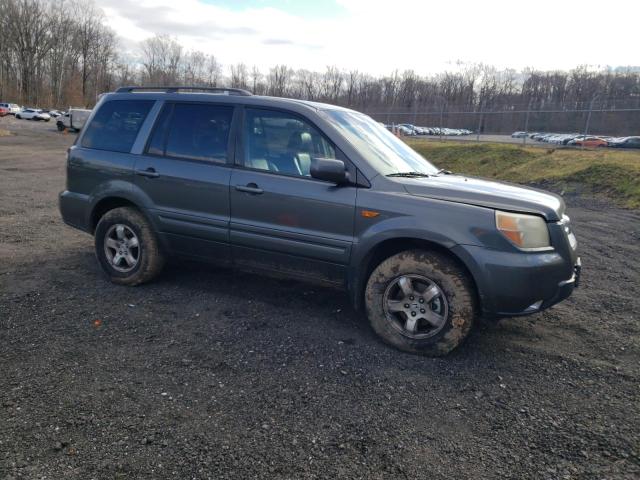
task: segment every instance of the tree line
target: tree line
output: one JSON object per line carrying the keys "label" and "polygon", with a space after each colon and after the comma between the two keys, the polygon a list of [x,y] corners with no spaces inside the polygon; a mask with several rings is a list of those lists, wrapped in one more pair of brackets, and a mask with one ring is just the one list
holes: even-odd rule
{"label": "tree line", "polygon": [[[483,64],[459,64],[452,71],[423,77],[411,70],[376,76],[356,70],[343,70],[329,65],[321,72],[293,68],[283,64],[274,66],[266,71],[241,63],[222,65],[214,55],[198,51],[187,51],[176,39],[158,34],[142,42],[134,59],[122,53],[117,35],[104,23],[104,14],[93,0],[0,0],[0,100],[41,107],[92,106],[100,94],[124,85],[179,85],[222,86],[248,89],[257,94],[284,96],[338,104],[367,112],[384,121],[413,121],[435,125],[445,117],[450,126],[472,127],[479,115],[489,119],[499,111],[502,119],[508,119],[509,112],[522,124],[525,110],[553,111],[555,122],[573,129],[579,126],[586,113],[573,111],[592,108],[624,110],[640,108],[640,68],[629,68],[594,70],[583,66],[570,71],[502,70]],[[626,125],[631,117],[632,128],[640,127],[636,116],[618,115]],[[486,121],[480,120],[478,128],[485,129]]]}

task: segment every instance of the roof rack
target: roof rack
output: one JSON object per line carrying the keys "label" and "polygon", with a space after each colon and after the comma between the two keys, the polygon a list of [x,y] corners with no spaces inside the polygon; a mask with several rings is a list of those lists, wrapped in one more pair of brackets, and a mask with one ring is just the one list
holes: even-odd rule
{"label": "roof rack", "polygon": [[137,91],[147,92],[152,91],[159,91],[167,93],[176,93],[180,91],[198,91],[218,93],[228,95],[251,96],[251,92],[246,90],[237,88],[215,87],[182,86],[156,87],[152,86],[148,87],[126,86],[128,87],[121,87],[116,90],[116,93],[129,93]]}

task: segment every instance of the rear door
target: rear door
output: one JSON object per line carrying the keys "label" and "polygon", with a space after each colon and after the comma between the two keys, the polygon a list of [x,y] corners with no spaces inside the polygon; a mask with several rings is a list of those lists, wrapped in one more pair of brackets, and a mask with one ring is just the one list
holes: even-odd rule
{"label": "rear door", "polygon": [[238,154],[237,167],[232,173],[230,193],[232,214],[230,232],[234,260],[239,266],[269,270],[329,283],[343,283],[353,241],[354,218],[357,188],[350,185],[340,186],[311,178],[310,167],[312,157],[321,157],[346,159],[319,130],[306,119],[285,111],[245,108],[241,131],[242,140]]}
{"label": "rear door", "polygon": [[225,263],[230,263],[230,249],[228,241],[230,212],[229,203],[229,185],[232,155],[232,129],[234,113],[234,106],[208,103],[166,102],[158,117],[143,154],[139,157],[135,165],[136,185],[144,191],[154,205],[150,212],[160,233],[173,252]]}

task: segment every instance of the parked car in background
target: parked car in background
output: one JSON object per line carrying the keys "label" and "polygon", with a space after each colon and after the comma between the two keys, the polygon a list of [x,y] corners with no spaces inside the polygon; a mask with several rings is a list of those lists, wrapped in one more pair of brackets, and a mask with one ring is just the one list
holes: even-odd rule
{"label": "parked car in background", "polygon": [[512,139],[513,138],[523,138],[528,137],[528,136],[527,132],[521,131],[517,131],[511,134]]}
{"label": "parked car in background", "polygon": [[66,129],[73,131],[80,131],[91,114],[92,110],[76,108],[70,108],[67,112],[63,113],[57,118],[56,125],[59,131],[63,131]]}
{"label": "parked car in background", "polygon": [[417,133],[416,128],[414,125],[410,124],[402,123],[404,124],[398,124],[398,127],[402,127],[403,128],[410,133],[405,134],[407,135],[416,135]]}
{"label": "parked car in background", "polygon": [[407,127],[403,125],[398,125],[396,127],[401,135],[407,136],[411,136],[414,134],[412,130]]}
{"label": "parked car in background", "polygon": [[566,134],[565,136],[564,134],[562,141],[561,140],[562,145],[567,145],[573,140],[574,140],[579,137],[585,137],[578,134]]}
{"label": "parked car in background", "polygon": [[3,117],[10,114],[10,109],[7,107],[1,106],[0,104],[0,117]]}
{"label": "parked car in background", "polygon": [[570,145],[585,147],[607,147],[609,142],[599,137],[588,136],[586,137],[580,136],[583,138],[576,138],[567,143]]}
{"label": "parked car in background", "polygon": [[633,148],[640,149],[640,136],[630,136],[632,137],[627,137],[609,142],[609,147],[618,148]]}
{"label": "parked car in background", "polygon": [[39,109],[30,108],[26,108],[17,113],[16,114],[16,119],[23,119],[40,121],[40,120],[49,122],[51,118],[49,114]]}
{"label": "parked car in background", "polygon": [[12,103],[0,102],[0,108],[4,108],[8,109],[8,114],[14,115],[17,113],[19,113],[22,108],[18,105],[14,103]]}

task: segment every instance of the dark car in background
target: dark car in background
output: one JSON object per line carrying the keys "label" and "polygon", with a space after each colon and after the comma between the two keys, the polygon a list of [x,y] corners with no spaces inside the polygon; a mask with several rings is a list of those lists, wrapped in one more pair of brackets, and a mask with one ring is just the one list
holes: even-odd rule
{"label": "dark car in background", "polygon": [[347,290],[355,309],[364,309],[374,330],[388,343],[406,351],[430,355],[445,355],[463,342],[479,314],[498,317],[534,314],[567,298],[579,282],[580,266],[576,242],[562,197],[544,191],[464,176],[439,169],[365,114],[335,106],[299,100],[259,96],[238,89],[140,88],[128,87],[102,97],[67,156],[67,189],[60,194],[60,210],[65,223],[94,235],[96,257],[109,280],[122,285],[139,285],[159,275],[167,258],[188,258],[255,272],[290,277]]}
{"label": "dark car in background", "polygon": [[615,141],[610,141],[608,145],[609,147],[618,148],[629,148],[640,149],[640,136],[634,136],[630,137],[623,138]]}

